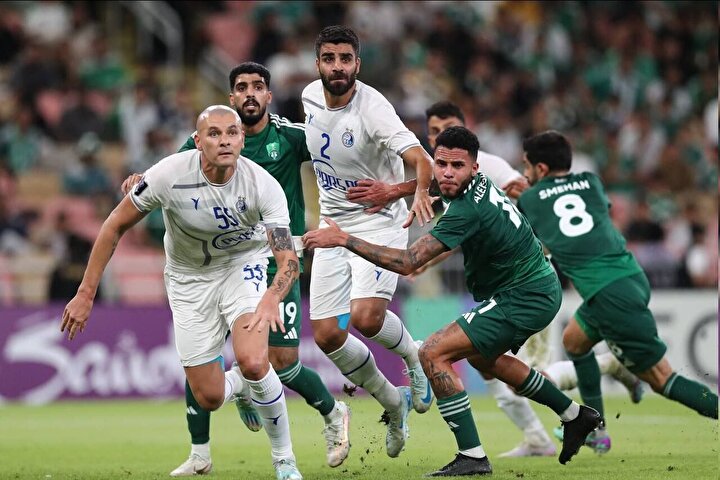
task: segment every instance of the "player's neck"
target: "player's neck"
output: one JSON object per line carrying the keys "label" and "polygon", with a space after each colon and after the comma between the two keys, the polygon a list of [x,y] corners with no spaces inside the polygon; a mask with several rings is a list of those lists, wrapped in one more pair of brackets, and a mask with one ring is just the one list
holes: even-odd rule
{"label": "player's neck", "polygon": [[562,177],[566,176],[570,174],[570,170],[565,170],[563,171],[556,171],[550,172],[543,178],[553,178]]}
{"label": "player's neck", "polygon": [[204,176],[211,184],[222,185],[228,182],[234,174],[236,169],[236,165],[224,167],[211,165],[204,159],[201,163],[201,168]]}
{"label": "player's neck", "polygon": [[345,106],[349,103],[353,96],[356,90],[357,84],[355,83],[351,89],[343,95],[339,96],[335,96],[330,93],[327,89],[323,89],[324,96],[327,108],[334,109],[341,108]]}
{"label": "player's neck", "polygon": [[250,136],[255,135],[259,133],[268,125],[269,121],[269,114],[266,113],[255,125],[251,125],[243,124],[242,128],[246,136]]}

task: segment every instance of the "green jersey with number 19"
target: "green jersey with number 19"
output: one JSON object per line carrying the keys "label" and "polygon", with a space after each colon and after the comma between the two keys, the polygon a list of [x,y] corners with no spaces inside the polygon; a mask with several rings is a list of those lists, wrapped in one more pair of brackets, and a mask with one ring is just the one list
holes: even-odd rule
{"label": "green jersey with number 19", "polygon": [[482,173],[478,173],[463,193],[451,201],[446,211],[430,233],[451,250],[460,244],[464,257],[464,263],[467,286],[476,301],[488,299],[496,294],[555,273],[543,254],[541,244],[535,236],[527,220],[499,188]]}
{"label": "green jersey with number 19", "polygon": [[[270,120],[263,130],[254,135],[246,135],[244,147],[241,151],[241,155],[251,160],[262,167],[274,177],[282,187],[286,198],[290,215],[290,226],[292,235],[299,236],[305,234],[305,209],[300,168],[301,164],[305,161],[309,161],[310,157],[306,145],[304,124],[291,122],[287,119],[274,114],[269,114]],[[196,148],[193,137],[190,137],[179,151],[191,150]],[[274,258],[270,258],[268,273],[272,274],[276,273],[277,269]]]}
{"label": "green jersey with number 19", "polygon": [[599,178],[590,172],[553,177],[545,177],[521,195],[518,205],[522,212],[527,216],[537,235],[552,255],[561,271],[571,279],[579,294],[585,299],[590,298],[601,289],[615,280],[642,272],[641,268],[633,256],[626,248],[625,240],[612,224],[609,212],[610,203]]}

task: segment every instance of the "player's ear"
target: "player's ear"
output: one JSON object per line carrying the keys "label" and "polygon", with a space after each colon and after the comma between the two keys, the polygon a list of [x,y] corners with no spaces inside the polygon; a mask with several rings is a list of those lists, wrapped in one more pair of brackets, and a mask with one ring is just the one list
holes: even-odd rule
{"label": "player's ear", "polygon": [[547,176],[550,170],[547,164],[543,163],[544,162],[539,162],[536,166],[536,170],[539,175],[539,178],[543,178]]}
{"label": "player's ear", "polygon": [[267,99],[267,104],[271,104],[272,102],[272,91],[268,90]]}
{"label": "player's ear", "polygon": [[202,149],[199,136],[196,132],[193,136],[193,138],[196,148],[198,151],[202,151]]}
{"label": "player's ear", "polygon": [[235,103],[235,99],[233,94],[231,91],[229,94],[229,99],[230,105],[234,108],[236,107]]}

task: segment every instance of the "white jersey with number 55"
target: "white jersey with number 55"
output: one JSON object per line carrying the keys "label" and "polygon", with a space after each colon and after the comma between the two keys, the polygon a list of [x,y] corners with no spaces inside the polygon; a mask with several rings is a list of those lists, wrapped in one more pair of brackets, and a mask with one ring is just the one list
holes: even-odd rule
{"label": "white jersey with number 55", "polygon": [[319,190],[321,218],[326,216],[336,221],[341,228],[350,233],[356,234],[388,229],[400,228],[408,213],[406,203],[401,200],[388,205],[377,214],[369,215],[363,212],[364,206],[346,200],[347,190],[362,179],[373,179],[392,184],[404,181],[404,165],[400,155],[411,147],[420,145],[418,139],[403,123],[390,103],[376,89],[356,80],[356,91],[346,106],[332,110],[326,106],[321,80],[316,80],[304,89],[302,98],[305,114],[305,129],[307,146],[311,156]]}
{"label": "white jersey with number 55", "polygon": [[222,185],[211,183],[202,172],[199,151],[190,150],[168,156],[149,169],[142,179],[128,195],[138,210],[145,212],[161,207],[166,230],[164,244],[168,268],[173,271],[185,273],[218,269],[248,261],[272,256],[267,239],[266,228],[289,227],[290,222],[286,198],[278,182],[261,167],[250,160],[241,156],[237,159],[237,168],[231,179]]}

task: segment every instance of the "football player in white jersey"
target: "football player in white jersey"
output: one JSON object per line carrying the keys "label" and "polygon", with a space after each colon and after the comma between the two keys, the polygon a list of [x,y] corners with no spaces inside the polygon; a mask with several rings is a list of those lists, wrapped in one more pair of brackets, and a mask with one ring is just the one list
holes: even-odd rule
{"label": "football player in white jersey", "polygon": [[[122,235],[154,208],[162,208],[166,229],[164,244],[166,256],[165,283],[173,318],[176,347],[193,393],[202,409],[215,410],[242,390],[245,382],[249,384],[253,403],[260,414],[271,444],[272,458],[278,480],[301,480],[293,452],[282,384],[268,360],[268,332],[285,329],[277,307],[299,275],[299,263],[292,241],[288,209],[282,189],[275,179],[261,167],[240,155],[244,140],[240,118],[236,111],[226,106],[216,105],[204,110],[197,119],[196,149],[168,156],[149,169],[132,191],[128,193],[104,223],[93,248],[81,286],[64,310],[61,328],[71,339],[85,328],[100,279]],[[228,329],[232,331],[232,344],[240,372],[233,369],[224,373],[221,353]],[[278,271],[271,286],[265,285],[267,258],[271,251],[277,262]]]}
{"label": "football player in white jersey", "polygon": [[[421,225],[432,220],[432,200],[428,192],[432,174],[431,159],[413,133],[406,128],[389,102],[378,91],[355,79],[360,70],[359,41],[354,32],[346,26],[331,26],[322,30],[316,41],[316,62],[320,78],[307,86],[302,93],[306,138],[319,188],[321,217],[330,217],[357,236],[389,246],[405,249],[408,239],[407,227],[416,216]],[[316,344],[350,381],[370,392],[387,411],[388,429],[386,440],[387,455],[397,457],[404,446],[407,435],[406,418],[411,407],[421,414],[429,409],[433,400],[432,391],[418,359],[418,347],[398,317],[387,308],[397,285],[397,274],[378,267],[343,248],[316,249],[312,267],[310,293],[310,316]],[[346,331],[351,323],[359,332],[404,358],[411,387],[394,387],[378,368],[368,346]],[[398,196],[371,212],[346,198],[348,189],[362,179],[373,179],[397,186]],[[405,190],[403,161],[417,170],[417,180],[410,191]],[[413,193],[414,201],[409,213],[402,197]]]}

